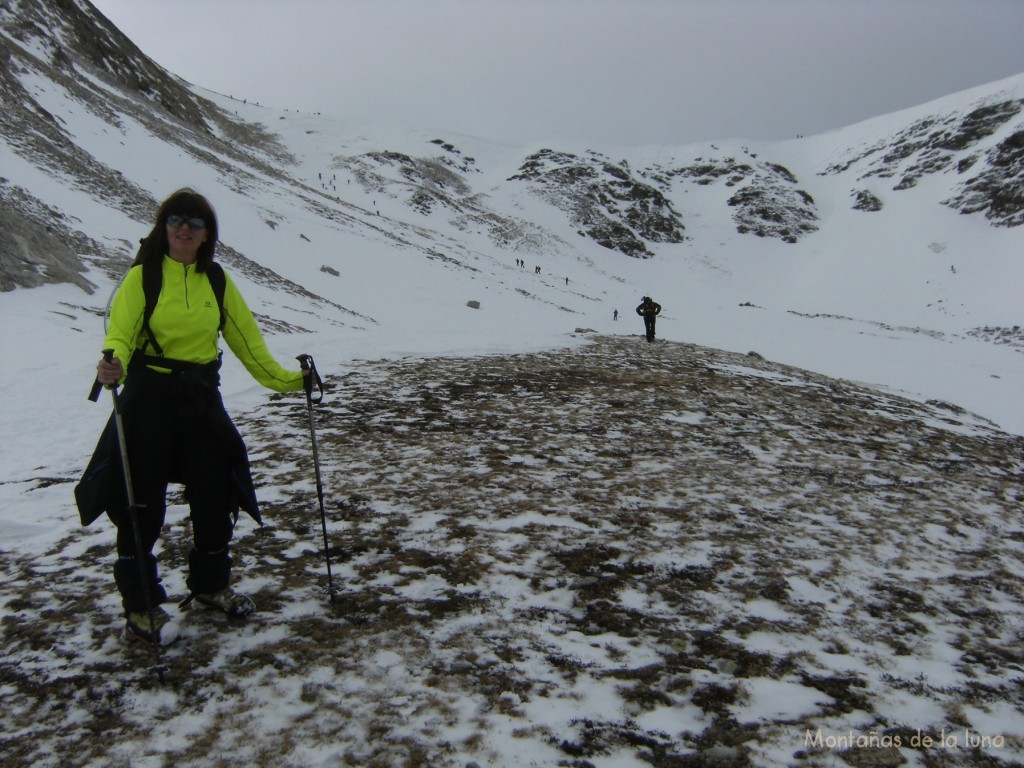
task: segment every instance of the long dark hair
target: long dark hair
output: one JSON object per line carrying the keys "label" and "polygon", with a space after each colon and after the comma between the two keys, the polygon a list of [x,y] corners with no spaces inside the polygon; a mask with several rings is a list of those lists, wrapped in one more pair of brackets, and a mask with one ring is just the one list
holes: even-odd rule
{"label": "long dark hair", "polygon": [[170,195],[161,205],[157,212],[154,225],[149,234],[141,240],[133,265],[155,260],[160,261],[170,250],[167,234],[167,218],[172,215],[202,218],[206,223],[206,241],[199,247],[195,264],[197,272],[204,272],[209,264],[214,260],[215,249],[218,238],[217,218],[212,206],[204,196],[189,188],[183,188]]}

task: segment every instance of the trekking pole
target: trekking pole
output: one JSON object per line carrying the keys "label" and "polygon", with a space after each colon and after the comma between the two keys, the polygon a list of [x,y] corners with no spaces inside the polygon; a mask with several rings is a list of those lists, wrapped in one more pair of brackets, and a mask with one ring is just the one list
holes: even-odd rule
{"label": "trekking pole", "polygon": [[[323,382],[317,371],[312,357],[306,353],[295,358],[300,362],[301,370],[310,372],[305,375],[303,384],[306,396],[308,414],[315,471],[316,487],[320,512],[324,545],[324,550],[328,580],[328,589],[331,602],[334,602],[335,594],[331,566],[324,499],[313,413],[313,404],[322,402],[323,396]],[[314,401],[313,394],[314,384],[319,394]]]}
{"label": "trekking pole", "polygon": [[[145,594],[145,606],[152,631],[155,627],[155,615],[145,561],[145,554],[142,543],[138,512],[139,507],[136,503],[129,465],[127,447],[123,426],[121,406],[118,396],[118,388],[116,384],[110,386],[112,395],[114,415],[120,450],[130,518],[139,569],[140,580]],[[153,644],[156,661],[155,669],[162,685],[166,682],[165,677],[166,666],[162,663],[162,649],[158,633]],[[97,377],[90,395],[90,399],[96,401],[102,385]],[[107,362],[113,362],[113,349],[105,349],[102,354]]]}

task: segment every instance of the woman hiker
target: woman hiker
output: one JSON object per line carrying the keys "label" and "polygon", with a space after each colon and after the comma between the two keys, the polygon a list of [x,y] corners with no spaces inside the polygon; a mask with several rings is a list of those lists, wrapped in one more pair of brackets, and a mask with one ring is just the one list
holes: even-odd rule
{"label": "woman hiker", "polygon": [[[122,383],[121,406],[128,459],[137,508],[146,579],[137,561],[134,534],[125,503],[105,507],[117,528],[114,576],[126,615],[126,636],[150,643],[161,643],[160,631],[171,618],[160,605],[167,600],[152,551],[164,523],[168,482],[184,483],[193,533],[186,583],[191,599],[232,616],[245,616],[257,610],[253,600],[229,587],[231,563],[229,545],[240,506],[260,521],[244,443],[224,408],[219,389],[219,334],[257,382],[278,392],[303,390],[305,371],[286,370],[271,355],[252,314],[232,280],[213,261],[218,235],[217,219],[209,202],[194,190],[182,189],[172,194],[158,209],[152,232],[142,241],[134,264],[114,297],[104,349],[113,350],[112,359],[99,360],[97,380],[108,387]],[[159,281],[159,301],[146,310],[153,279]],[[147,606],[146,590],[154,607],[152,624]]]}

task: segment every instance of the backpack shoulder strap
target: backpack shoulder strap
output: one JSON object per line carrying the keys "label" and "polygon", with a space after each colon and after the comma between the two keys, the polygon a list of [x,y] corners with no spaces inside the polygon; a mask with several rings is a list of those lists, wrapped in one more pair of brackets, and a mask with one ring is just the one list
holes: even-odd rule
{"label": "backpack shoulder strap", "polygon": [[219,330],[223,332],[226,322],[226,313],[224,305],[224,301],[226,286],[226,278],[225,273],[221,265],[215,262],[211,261],[206,269],[209,281],[214,291],[220,313],[220,319]]}
{"label": "backpack shoulder strap", "polygon": [[153,261],[144,261],[142,265],[143,275],[143,285],[145,300],[145,305],[142,323],[142,327],[147,335],[147,340],[142,347],[144,353],[147,345],[151,345],[155,354],[162,356],[163,352],[150,327],[150,319],[158,301],[162,285],[162,263]]}

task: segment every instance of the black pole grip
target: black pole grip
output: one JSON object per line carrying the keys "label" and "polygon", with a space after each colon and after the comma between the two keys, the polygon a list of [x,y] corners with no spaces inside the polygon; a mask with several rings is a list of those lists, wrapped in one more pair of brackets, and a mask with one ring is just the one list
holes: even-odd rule
{"label": "black pole grip", "polygon": [[[100,392],[104,386],[97,377],[92,386],[88,399],[93,402],[97,402],[99,397]],[[114,349],[104,349],[102,352],[105,362],[112,362]]]}
{"label": "black pole grip", "polygon": [[[303,376],[303,387],[307,396],[311,402],[319,404],[322,400],[324,395],[323,382],[316,368],[315,363],[311,355],[307,354],[300,354],[297,359],[303,372],[309,371],[309,373]],[[318,393],[317,398],[313,398],[313,391],[315,385]]]}

